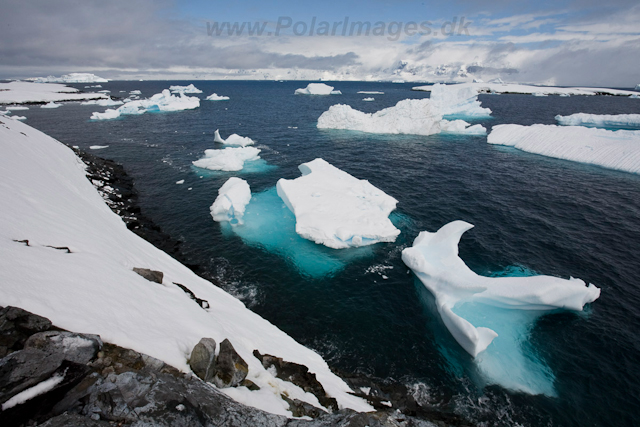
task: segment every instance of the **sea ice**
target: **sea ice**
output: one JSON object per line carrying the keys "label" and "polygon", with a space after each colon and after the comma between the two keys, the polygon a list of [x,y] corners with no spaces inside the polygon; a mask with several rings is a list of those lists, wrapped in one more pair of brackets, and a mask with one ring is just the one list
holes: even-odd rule
{"label": "sea ice", "polygon": [[376,99],[372,97],[367,97],[362,99],[364,101],[373,101]]}
{"label": "sea ice", "polygon": [[133,90],[128,93],[131,95],[141,95],[141,91],[139,90]]}
{"label": "sea ice", "polygon": [[569,116],[565,116],[559,115],[555,116],[556,121],[561,125],[568,126],[579,126],[596,127],[617,128],[640,129],[640,114],[630,114],[604,115],[581,113],[577,113]]}
{"label": "sea ice", "polygon": [[92,120],[103,120],[114,119],[120,117],[120,113],[121,114],[119,110],[111,109],[107,109],[105,112],[101,113],[97,112],[93,112],[90,118]]}
{"label": "sea ice", "polygon": [[41,106],[41,108],[50,109],[52,109],[60,107],[63,104],[58,104],[52,101],[53,102],[50,102]]}
{"label": "sea ice", "polygon": [[460,85],[454,85],[435,84],[431,88],[430,102],[438,109],[443,116],[451,116],[469,118],[485,118],[491,116],[491,110],[487,108],[482,108],[479,100],[477,91],[472,87]]}
{"label": "sea ice", "polygon": [[520,342],[537,317],[558,309],[581,311],[586,304],[594,301],[600,296],[600,289],[579,279],[565,279],[542,275],[526,277],[487,277],[478,275],[470,269],[458,255],[458,244],[463,233],[474,226],[464,221],[454,221],[443,226],[436,232],[422,231],[415,240],[413,246],[402,251],[402,259],[434,297],[437,311],[447,329],[462,348],[475,358],[479,368],[489,382],[497,383],[514,390],[536,394],[540,393],[554,395],[553,387],[544,366],[526,359]]}
{"label": "sea ice", "polygon": [[366,180],[360,180],[319,158],[299,166],[302,176],[293,180],[281,179],[277,182],[277,193],[296,217],[296,231],[301,237],[335,249],[364,246],[382,242],[394,242],[400,231],[391,222],[387,216],[396,208],[397,200],[375,187]]}
{"label": "sea ice", "polygon": [[236,148],[214,149],[209,149],[205,150],[205,156],[201,159],[192,162],[194,166],[205,169],[223,171],[239,171],[243,169],[245,162],[259,160],[260,149],[253,147],[238,147]]}
{"label": "sea ice", "polygon": [[211,215],[214,221],[219,222],[227,221],[232,225],[243,224],[242,220],[245,210],[251,199],[251,192],[249,184],[243,179],[235,177],[230,177],[218,191],[218,196],[210,208]]}
{"label": "sea ice", "polygon": [[302,88],[296,89],[295,94],[298,95],[326,95],[341,94],[340,90],[335,92],[334,87],[327,85],[323,83],[309,83],[306,88]]}
{"label": "sea ice", "polygon": [[216,142],[228,145],[236,145],[244,147],[248,145],[253,145],[254,141],[248,137],[243,137],[234,133],[225,139],[221,138],[220,133],[219,135],[219,130],[216,130],[214,134],[214,142]]}
{"label": "sea ice", "polygon": [[214,101],[219,101],[228,100],[231,99],[227,96],[222,96],[218,95],[215,93],[214,93],[205,98],[207,99],[205,100]]}
{"label": "sea ice", "polygon": [[169,90],[172,92],[177,93],[186,93],[195,94],[202,93],[202,90],[197,89],[193,84],[191,84],[187,86],[180,86],[178,85],[174,86],[170,86]]}
{"label": "sea ice", "polygon": [[196,97],[189,97],[181,93],[177,96],[171,94],[169,90],[165,89],[162,93],[156,94],[147,99],[132,101],[128,102],[116,110],[109,109],[102,113],[94,112],[90,119],[96,120],[113,119],[123,115],[135,115],[142,114],[146,112],[171,111],[178,111],[197,108],[200,104],[200,100]]}
{"label": "sea ice", "polygon": [[356,93],[363,94],[384,94],[384,92],[378,91],[359,91]]}
{"label": "sea ice", "polygon": [[29,110],[29,107],[23,106],[5,106],[6,110],[12,110],[16,111],[23,110]]}
{"label": "sea ice", "polygon": [[81,105],[96,105],[106,107],[118,105],[122,105],[123,101],[114,100],[110,99],[103,99],[99,100],[93,100],[82,102],[81,101]]}
{"label": "sea ice", "polygon": [[487,139],[487,143],[512,146],[521,150],[546,156],[601,166],[606,168],[635,173],[640,173],[640,131],[619,130],[615,131],[579,126],[561,126],[536,124],[529,126],[512,124],[494,126]]}

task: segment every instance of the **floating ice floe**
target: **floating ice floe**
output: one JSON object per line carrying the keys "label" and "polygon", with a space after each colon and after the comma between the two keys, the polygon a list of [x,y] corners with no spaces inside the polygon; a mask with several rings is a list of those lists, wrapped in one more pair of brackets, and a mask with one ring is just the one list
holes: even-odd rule
{"label": "floating ice floe", "polygon": [[221,171],[239,171],[243,169],[245,162],[259,160],[260,149],[253,147],[238,147],[236,148],[214,149],[207,149],[203,158],[192,162],[194,166],[205,169]]}
{"label": "floating ice floe", "polygon": [[334,87],[327,85],[323,83],[309,83],[306,88],[302,88],[296,89],[295,94],[298,95],[337,95],[342,93],[338,90],[334,90]]}
{"label": "floating ice floe", "polygon": [[183,179],[181,180],[176,181],[177,186],[178,185],[180,185],[184,184],[185,180]]}
{"label": "floating ice floe", "polygon": [[384,92],[378,91],[359,91],[356,93],[361,94],[384,94]]}
{"label": "floating ice floe", "polygon": [[141,95],[141,91],[139,90],[133,90],[128,93],[131,95]]}
{"label": "floating ice floe", "polygon": [[478,98],[478,93],[471,87],[459,85],[452,85],[436,84],[432,86],[429,100],[440,112],[443,116],[448,117],[454,116],[458,118],[486,118],[491,117],[491,110],[487,108],[483,108]]}
{"label": "floating ice floe", "polygon": [[25,116],[6,116],[12,118],[14,120],[21,120],[23,121],[27,119],[27,117]]}
{"label": "floating ice floe", "polygon": [[146,112],[173,111],[178,111],[199,108],[200,100],[196,97],[188,97],[181,93],[177,96],[171,94],[169,90],[165,89],[162,93],[153,95],[151,98],[147,99],[132,101],[126,103],[122,106],[115,110],[109,109],[102,113],[94,112],[91,117],[92,120],[98,120],[113,119],[123,115],[135,115],[142,114]]}
{"label": "floating ice floe", "polygon": [[23,110],[29,110],[29,107],[23,106],[5,106],[6,110],[12,110],[16,111]]}
{"label": "floating ice floe", "polygon": [[50,109],[54,109],[59,107],[63,104],[58,104],[52,101],[53,102],[50,102],[41,106],[41,108]]}
{"label": "floating ice floe", "polygon": [[228,145],[236,145],[244,147],[248,145],[253,145],[254,141],[248,137],[243,137],[235,133],[231,135],[225,139],[221,138],[220,133],[219,135],[219,130],[216,130],[214,134],[214,142],[216,142]]}
{"label": "floating ice floe", "polygon": [[569,116],[565,116],[559,115],[555,116],[556,121],[561,125],[568,126],[607,127],[608,128],[619,128],[640,129],[640,114],[599,115],[599,114],[576,113]]}
{"label": "floating ice floe", "polygon": [[228,100],[231,99],[227,96],[222,96],[218,95],[215,93],[214,93],[205,98],[207,99],[205,100],[214,101],[219,101]]}
{"label": "floating ice floe", "polygon": [[[486,83],[480,82],[455,84],[446,86],[465,87],[472,87],[477,93],[484,94],[500,94],[504,93],[517,94],[529,94],[540,93],[550,95],[603,95],[626,96],[632,95],[637,92],[627,90],[591,87],[565,87],[537,86],[521,84],[505,83],[498,79]],[[431,91],[433,87],[432,85],[412,87],[412,90],[421,91]]]}
{"label": "floating ice floe", "polygon": [[304,238],[335,249],[364,246],[382,242],[394,242],[400,231],[391,222],[388,217],[395,208],[398,201],[364,180],[360,180],[337,168],[320,158],[299,166],[302,176],[293,180],[281,179],[277,182],[276,188],[279,196],[296,217],[296,233]]}
{"label": "floating ice floe", "polygon": [[562,126],[537,124],[529,126],[507,124],[494,126],[487,139],[488,143],[511,146],[524,151],[556,158],[601,166],[606,168],[635,173],[640,173],[640,131],[619,130],[615,131],[577,126]]}
{"label": "floating ice floe", "polygon": [[362,99],[364,101],[373,101],[376,99],[372,97],[367,97]]}
{"label": "floating ice floe", "polygon": [[81,101],[81,105],[96,105],[105,107],[118,105],[122,105],[123,101],[108,99],[102,99],[100,100],[93,100],[82,102]]}
{"label": "floating ice floe", "polygon": [[169,90],[172,92],[177,93],[186,93],[195,94],[202,93],[202,90],[197,89],[193,84],[191,84],[187,86],[181,86],[177,85],[173,86],[170,86]]}
{"label": "floating ice floe", "polygon": [[496,383],[513,390],[537,394],[554,395],[553,382],[545,365],[525,355],[522,340],[538,317],[557,309],[581,311],[585,305],[596,300],[600,294],[600,289],[579,279],[564,279],[542,275],[526,277],[487,277],[478,275],[470,269],[458,255],[458,245],[462,234],[474,226],[464,221],[453,221],[434,233],[425,231],[420,233],[411,247],[403,250],[402,259],[434,297],[436,308],[444,324],[454,338],[464,350],[474,357],[479,368],[490,383]]}
{"label": "floating ice floe", "polygon": [[89,147],[90,149],[95,150],[107,148],[110,147],[107,145],[93,145]]}
{"label": "floating ice floe", "polygon": [[218,191],[218,196],[210,208],[211,215],[214,221],[220,222],[227,221],[232,225],[243,224],[242,220],[245,210],[251,199],[251,192],[249,184],[243,179],[235,177],[230,177]]}

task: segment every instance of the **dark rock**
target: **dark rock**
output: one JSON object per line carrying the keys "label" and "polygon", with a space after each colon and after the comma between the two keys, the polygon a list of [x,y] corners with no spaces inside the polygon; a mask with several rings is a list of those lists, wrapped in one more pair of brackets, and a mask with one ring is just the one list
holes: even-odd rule
{"label": "dark rock", "polygon": [[215,371],[215,356],[216,342],[211,338],[202,338],[199,342],[193,349],[189,360],[189,364],[194,373],[200,378],[206,382],[212,381]]}
{"label": "dark rock", "polygon": [[237,353],[228,339],[225,339],[220,345],[220,351],[216,361],[216,370],[212,381],[218,388],[234,387],[240,384],[246,377],[248,373],[248,365]]}
{"label": "dark rock", "polygon": [[80,427],[78,426],[87,427],[106,427],[112,425],[106,421],[96,420],[74,413],[65,413],[52,418],[41,424],[38,424],[39,427]]}
{"label": "dark rock", "polygon": [[294,417],[302,417],[307,416],[313,418],[317,418],[321,415],[326,413],[326,412],[306,402],[301,401],[297,399],[291,399],[286,396],[281,395],[282,399],[286,401],[289,405],[289,409]]}
{"label": "dark rock", "polygon": [[206,309],[210,307],[208,301],[199,298],[189,289],[185,286],[181,284],[174,282],[173,283],[180,288],[186,293],[188,294],[190,298],[198,303],[198,305],[204,309]]}
{"label": "dark rock", "polygon": [[60,353],[49,353],[34,349],[24,349],[12,353],[0,360],[0,403],[4,403],[15,395],[49,378],[61,366],[64,359],[64,355]]}
{"label": "dark rock", "polygon": [[157,271],[144,268],[138,268],[134,267],[133,270],[135,272],[146,279],[153,282],[157,283],[162,284],[163,277],[163,273],[161,271]]}
{"label": "dark rock", "polygon": [[337,410],[338,406],[337,401],[333,398],[329,397],[323,387],[314,374],[309,372],[307,366],[285,361],[281,358],[276,357],[266,354],[262,356],[258,350],[254,350],[253,355],[261,361],[264,368],[268,369],[272,366],[275,368],[277,377],[281,379],[292,383],[300,387],[305,391],[314,394],[318,399],[321,405],[330,410]]}
{"label": "dark rock", "polygon": [[243,386],[248,388],[249,390],[254,391],[260,390],[260,387],[250,380],[246,379],[240,383],[240,386]]}
{"label": "dark rock", "polygon": [[17,307],[8,306],[0,310],[0,358],[4,357],[11,352],[22,349],[26,340],[34,333],[45,331],[51,329],[51,323],[49,319],[36,315]]}
{"label": "dark rock", "polygon": [[47,331],[37,333],[31,336],[25,343],[25,348],[36,349],[49,353],[58,353],[62,354],[64,359],[81,364],[86,364],[95,358],[98,352],[103,346],[102,341],[98,335],[90,335],[80,334],[64,331]]}

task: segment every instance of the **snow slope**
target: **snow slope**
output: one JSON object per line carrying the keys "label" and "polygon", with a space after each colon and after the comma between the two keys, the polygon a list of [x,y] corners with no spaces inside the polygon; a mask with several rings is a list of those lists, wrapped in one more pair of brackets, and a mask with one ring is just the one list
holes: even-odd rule
{"label": "snow slope", "polygon": [[80,93],[77,89],[66,86],[62,84],[49,84],[15,81],[8,83],[0,83],[0,104],[42,103],[44,102],[73,101],[95,99],[108,99],[108,96],[100,93]]}
{"label": "snow slope", "polygon": [[[219,343],[227,337],[249,366],[249,379],[262,388],[258,393],[242,387],[225,391],[233,397],[271,412],[290,415],[287,404],[279,397],[281,392],[317,405],[317,399],[293,384],[274,378],[252,354],[254,349],[308,366],[331,396],[335,397],[341,406],[363,411],[373,410],[363,401],[348,394],[349,387],[331,371],[323,359],[247,308],[238,300],[198,276],[178,262],[128,230],[122,220],[110,210],[85,176],[83,163],[66,146],[27,125],[0,117],[0,198],[4,201],[0,213],[0,306],[14,305],[49,318],[57,326],[74,331],[99,334],[103,340],[153,356],[185,372],[191,371],[186,361],[194,345],[203,337],[212,337]],[[152,283],[133,272],[133,267],[148,268],[164,272],[163,284]],[[204,310],[173,282],[184,285],[200,298],[207,300],[212,308]],[[54,249],[67,246],[71,251]],[[28,244],[15,240],[28,240]]]}
{"label": "snow slope", "polygon": [[391,222],[388,217],[395,208],[398,201],[364,180],[360,180],[328,163],[324,159],[319,158],[299,166],[302,176],[293,180],[281,179],[277,182],[277,193],[296,218],[296,233],[306,239],[337,249],[370,245],[379,242],[393,242],[400,232]]}
{"label": "snow slope", "polygon": [[494,126],[487,139],[488,143],[511,146],[529,152],[557,158],[601,166],[606,168],[635,173],[640,173],[640,131],[619,130],[615,131],[577,126],[562,126],[537,124],[529,126],[511,124]]}

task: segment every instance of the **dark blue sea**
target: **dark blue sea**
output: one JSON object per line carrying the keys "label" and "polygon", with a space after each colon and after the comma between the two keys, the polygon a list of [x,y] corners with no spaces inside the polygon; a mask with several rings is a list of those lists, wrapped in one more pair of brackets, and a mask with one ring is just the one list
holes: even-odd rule
{"label": "dark blue sea", "polygon": [[[505,147],[489,145],[484,136],[402,136],[316,129],[318,116],[338,102],[371,113],[404,99],[428,97],[428,93],[411,91],[411,84],[333,82],[342,95],[320,97],[294,96],[294,91],[308,82],[240,82],[218,81],[182,82],[113,82],[101,84],[116,97],[138,88],[146,98],[174,84],[194,84],[204,92],[199,109],[168,113],[151,113],[98,122],[88,120],[92,113],[106,108],[68,103],[55,110],[35,108],[17,113],[27,116],[27,123],[68,144],[121,163],[136,182],[142,210],[166,232],[184,242],[183,249],[188,258],[219,277],[225,289],[301,343],[319,352],[330,364],[344,371],[397,380],[410,386],[420,401],[461,415],[480,426],[640,426],[640,176],[532,154]],[[579,278],[602,288],[601,297],[581,313],[554,312],[537,319],[521,338],[523,353],[544,365],[552,393],[536,395],[514,392],[486,382],[473,361],[448,333],[434,307],[433,297],[401,261],[400,254],[422,230],[434,231],[457,218],[476,225],[461,238],[460,255],[473,270],[482,275],[537,274]],[[399,201],[391,219],[402,232],[396,241],[339,253],[296,238],[286,211],[273,189],[278,179],[299,177],[298,165],[320,157],[358,178],[367,180]],[[493,110],[492,118],[475,121],[489,128],[501,123],[555,124],[554,116],[581,112],[603,114],[640,113],[640,100],[606,96],[538,97],[523,95],[479,95],[482,106]],[[206,172],[191,166],[213,143],[216,128],[224,137],[234,132],[254,139],[264,161],[239,173]],[[248,180],[254,197],[247,214],[263,221],[243,234],[212,220],[209,210],[221,185],[232,175]],[[231,97],[230,101],[210,102],[203,99],[214,92]],[[356,94],[361,90],[384,91],[384,95]],[[102,150],[88,150],[92,145],[109,145]],[[371,95],[375,102],[361,101]]]}

